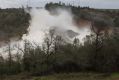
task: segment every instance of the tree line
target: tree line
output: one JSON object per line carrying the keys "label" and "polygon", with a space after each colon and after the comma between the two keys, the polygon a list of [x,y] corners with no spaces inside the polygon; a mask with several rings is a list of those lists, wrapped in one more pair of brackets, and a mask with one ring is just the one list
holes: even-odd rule
{"label": "tree line", "polygon": [[29,72],[33,74],[31,75],[46,75],[51,73],[55,73],[66,72],[64,73],[73,72],[86,72],[90,71],[99,72],[107,72],[107,73],[119,71],[119,51],[118,46],[119,48],[119,41],[118,43],[119,38],[117,34],[115,36],[114,34],[109,36],[105,33],[102,34],[102,30],[101,32],[93,29],[93,27],[96,25],[92,23],[93,25],[91,26],[92,32],[93,30],[92,35],[86,37],[83,44],[81,44],[78,38],[75,38],[73,42],[74,43],[68,43],[62,39],[63,38],[59,35],[55,35],[54,30],[50,30],[49,33],[44,40],[44,42],[42,46],[36,43],[32,43],[26,40],[25,42],[24,40],[24,48],[22,49],[21,50],[19,46],[17,46],[17,50],[19,50],[14,54],[12,54],[12,48],[10,44],[9,43],[7,49],[8,57],[4,58],[1,54],[0,59],[0,73],[1,75],[5,74],[9,75],[10,74],[14,74],[24,72]]}
{"label": "tree line", "polygon": [[[73,42],[72,43],[68,43],[62,39],[63,38],[59,35],[55,35],[55,30],[50,30],[49,33],[44,40],[44,42],[42,46],[34,42],[30,42],[26,40],[24,42],[24,48],[20,48],[20,47],[18,44],[15,55],[14,53],[13,55],[13,50],[11,46],[11,43],[9,42],[7,49],[5,52],[9,55],[5,58],[1,55],[0,56],[0,75],[7,75],[19,73],[26,72],[32,73],[32,75],[46,75],[51,73],[55,73],[66,72],[64,73],[73,72],[86,72],[90,71],[99,72],[114,72],[119,71],[119,48],[118,50],[119,44],[119,37],[118,30],[117,28],[117,32],[113,32],[110,36],[110,25],[108,21],[104,19],[100,19],[100,17],[96,18],[95,18],[88,16],[89,17],[91,21],[91,25],[90,29],[92,30],[92,34],[90,36],[86,36],[86,37],[83,44],[81,43],[80,42],[78,38],[75,38]],[[28,24],[28,17],[23,17],[23,21],[21,18],[20,22],[24,21],[24,23]],[[12,18],[14,19],[16,23],[13,24],[16,26],[16,27],[20,25],[17,24],[20,24],[18,19]],[[16,15],[18,15],[19,17],[23,14],[18,14],[16,10]],[[3,22],[2,21],[0,25],[7,25]],[[8,17],[9,18],[4,18],[7,20],[13,19]],[[118,27],[118,20],[115,20]],[[17,31],[16,28],[11,29]],[[7,30],[12,30],[8,28],[7,28]],[[8,21],[9,25],[12,25],[9,23]],[[5,15],[6,13],[2,14]],[[9,14],[12,15],[12,14],[13,13]],[[8,24],[7,27],[9,27]]]}

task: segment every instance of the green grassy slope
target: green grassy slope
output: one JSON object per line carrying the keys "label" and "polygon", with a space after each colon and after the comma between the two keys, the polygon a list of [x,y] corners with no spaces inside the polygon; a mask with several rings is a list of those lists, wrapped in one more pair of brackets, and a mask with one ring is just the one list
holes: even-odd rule
{"label": "green grassy slope", "polygon": [[5,78],[1,78],[0,80],[119,80],[119,74],[117,73],[109,74],[95,73],[73,73],[65,74],[67,73],[63,73],[61,74],[57,74],[46,76],[39,77],[41,76],[38,77],[30,76],[27,75],[27,76],[23,74],[11,76],[9,78],[8,76]]}
{"label": "green grassy slope", "polygon": [[107,74],[101,74],[87,73],[73,73],[69,74],[58,74],[50,76],[38,78],[34,80],[119,80],[119,74],[112,74],[111,76]]}

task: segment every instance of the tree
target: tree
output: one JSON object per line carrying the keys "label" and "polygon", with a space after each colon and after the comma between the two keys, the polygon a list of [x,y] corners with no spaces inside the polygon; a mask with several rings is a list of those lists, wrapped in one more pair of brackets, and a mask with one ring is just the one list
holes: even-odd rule
{"label": "tree", "polygon": [[94,44],[95,47],[93,48],[95,49],[94,54],[95,52],[94,57],[93,65],[96,69],[94,70],[98,70],[98,67],[101,67],[102,64],[101,61],[99,62],[100,59],[101,60],[103,56],[101,56],[101,51],[103,47],[103,40],[107,37],[104,35],[108,35],[108,34],[107,30],[109,26],[104,20],[99,18],[95,18],[91,23],[91,29],[94,34],[95,37]]}
{"label": "tree", "polygon": [[114,19],[114,23],[115,27],[119,27],[119,17],[117,17]]}
{"label": "tree", "polygon": [[11,46],[9,42],[8,47],[8,58],[9,56],[8,60],[9,62],[8,65],[9,63],[9,68],[11,68],[12,64],[12,57],[11,50]]}
{"label": "tree", "polygon": [[25,40],[24,43],[24,47],[23,60],[24,70],[26,71],[30,71],[30,61],[31,63],[29,54],[30,52],[30,45],[29,41]]}
{"label": "tree", "polygon": [[0,79],[1,77],[4,73],[4,69],[3,71],[4,67],[4,59],[2,55],[0,53]]}

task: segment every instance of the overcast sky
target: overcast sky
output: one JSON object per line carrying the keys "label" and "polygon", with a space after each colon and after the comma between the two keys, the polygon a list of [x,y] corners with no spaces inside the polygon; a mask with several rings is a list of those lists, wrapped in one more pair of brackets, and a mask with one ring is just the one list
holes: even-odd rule
{"label": "overcast sky", "polygon": [[99,8],[114,9],[119,9],[119,0],[0,0],[0,8],[6,8],[17,7],[21,7],[22,5],[26,6],[27,4],[33,7],[42,7],[48,2],[52,2],[50,1],[55,2],[59,2],[59,1],[67,3],[72,3],[76,5],[87,6],[91,7],[92,8]]}

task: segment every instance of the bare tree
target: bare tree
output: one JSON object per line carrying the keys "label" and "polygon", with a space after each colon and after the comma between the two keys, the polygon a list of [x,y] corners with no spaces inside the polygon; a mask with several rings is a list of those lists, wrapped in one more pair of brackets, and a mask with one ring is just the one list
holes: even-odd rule
{"label": "bare tree", "polygon": [[47,34],[45,39],[44,42],[44,46],[46,49],[45,48],[46,54],[50,54],[50,52],[52,49],[55,36],[55,30],[53,29],[49,31],[49,34]]}
{"label": "bare tree", "polygon": [[107,34],[108,36],[108,30],[109,26],[108,25],[105,21],[105,20],[98,18],[100,19],[96,18],[92,20],[91,25],[91,29],[95,36],[95,43],[96,53],[98,53],[98,52],[103,46],[103,39],[106,38]]}
{"label": "bare tree", "polygon": [[8,55],[8,61],[9,69],[11,69],[13,60],[12,57],[12,49],[10,39],[8,42],[8,49],[7,47]]}

